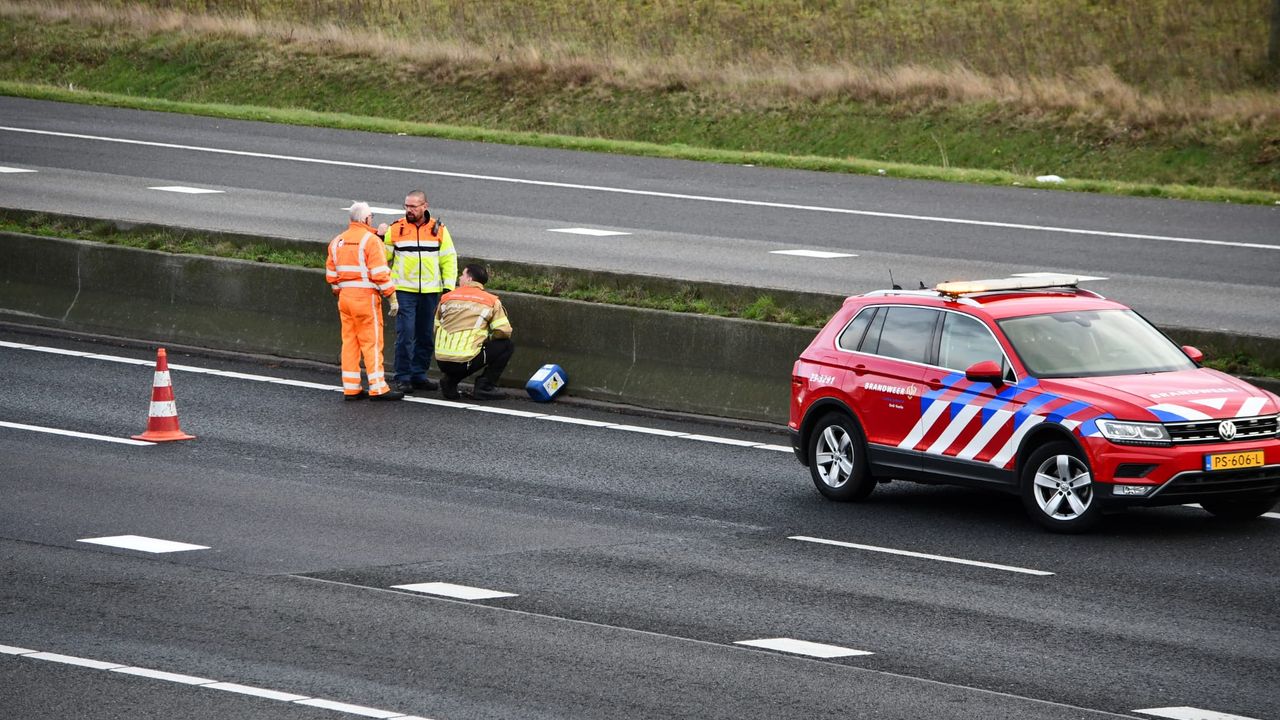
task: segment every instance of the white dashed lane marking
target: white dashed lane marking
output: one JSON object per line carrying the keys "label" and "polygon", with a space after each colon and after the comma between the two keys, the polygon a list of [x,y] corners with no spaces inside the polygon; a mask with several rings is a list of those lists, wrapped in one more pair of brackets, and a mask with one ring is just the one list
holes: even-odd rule
{"label": "white dashed lane marking", "polygon": [[164,148],[242,157],[250,157],[329,166],[376,170],[513,184],[599,192],[745,206],[763,207],[880,218],[1092,236],[1238,247],[1280,251],[1280,245],[1229,241],[1039,225],[843,208],[636,189],[432,170],[408,167],[249,151],[73,133],[7,126],[0,126],[1,131],[148,147]]}
{"label": "white dashed lane marking", "polygon": [[578,227],[580,228],[568,228],[548,229],[549,232],[584,235],[598,237],[619,236],[632,235],[628,232],[616,231]]}
{"label": "white dashed lane marking", "polygon": [[155,186],[147,188],[153,190],[178,193],[183,194],[221,194],[225,191],[204,188],[200,188],[184,186]]}
{"label": "white dashed lane marking", "polygon": [[[657,428],[619,424],[574,418],[531,411],[423,397],[405,396],[405,402],[468,410],[529,419],[544,420],[675,438],[752,448],[762,450],[791,452],[791,447],[752,441]],[[342,392],[339,386],[169,363],[170,371],[185,372],[311,389]],[[0,341],[0,347],[71,356],[127,364],[147,366],[154,365],[154,361],[129,358],[3,341]]]}
{"label": "white dashed lane marking", "polygon": [[1178,720],[1257,720],[1253,718],[1184,706],[1173,707],[1142,709],[1134,710],[1134,712]]}
{"label": "white dashed lane marking", "polygon": [[755,640],[737,641],[735,644],[755,647],[820,658],[829,658],[872,655],[872,652],[819,643],[797,640],[789,638],[769,638]]}
{"label": "white dashed lane marking", "polygon": [[805,257],[824,259],[830,259],[852,257],[857,257],[856,254],[834,252],[802,249],[784,250],[770,251],[770,254],[774,254]]}
{"label": "white dashed lane marking", "polygon": [[800,541],[903,556],[953,563],[999,570],[1041,576],[1050,576],[1055,574],[1050,572],[964,559],[875,546],[865,545],[805,536],[791,536],[787,539]]}
{"label": "white dashed lane marking", "polygon": [[511,597],[517,597],[517,594],[441,582],[408,584],[391,586],[395,589],[407,590],[415,592],[467,600],[478,600]]}
{"label": "white dashed lane marking", "polygon": [[8,174],[31,173],[37,172],[36,170],[20,168],[0,166],[0,174]]}
{"label": "white dashed lane marking", "polygon": [[185,674],[132,666],[89,658],[85,658],[4,645],[0,645],[0,655],[8,655],[26,659],[46,661],[191,686],[219,690],[259,698],[326,709],[351,715],[389,720],[430,720],[425,718],[392,711],[266,688],[199,677]]}
{"label": "white dashed lane marking", "polygon": [[206,546],[133,535],[117,536],[81,539],[78,542],[108,546],[157,554],[164,553],[210,549]]}

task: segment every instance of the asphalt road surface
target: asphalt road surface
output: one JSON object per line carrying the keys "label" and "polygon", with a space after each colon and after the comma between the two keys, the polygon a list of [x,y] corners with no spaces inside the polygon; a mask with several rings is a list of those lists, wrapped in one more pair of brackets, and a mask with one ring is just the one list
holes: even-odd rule
{"label": "asphalt road surface", "polygon": [[960,489],[889,483],[860,506],[826,503],[776,433],[512,397],[491,404],[444,403],[436,395],[401,403],[342,402],[336,373],[248,360],[169,354],[179,421],[195,440],[154,445],[123,444],[147,426],[155,350],[0,329],[0,363],[8,390],[0,398],[0,716],[8,718],[578,718],[1278,718],[1280,515],[1232,525],[1189,506],[1131,512],[1080,538],[1038,531],[1013,498]]}
{"label": "asphalt road surface", "polygon": [[462,255],[756,286],[850,294],[903,285],[1057,270],[1100,278],[1087,286],[1134,307],[1162,326],[1203,328],[1280,338],[1280,208],[1098,196],[1030,188],[996,188],[606,155],[290,126],[0,98],[0,206],[324,241],[346,225],[345,207],[354,199],[370,200],[391,221],[409,189],[425,188],[434,211],[449,225]]}

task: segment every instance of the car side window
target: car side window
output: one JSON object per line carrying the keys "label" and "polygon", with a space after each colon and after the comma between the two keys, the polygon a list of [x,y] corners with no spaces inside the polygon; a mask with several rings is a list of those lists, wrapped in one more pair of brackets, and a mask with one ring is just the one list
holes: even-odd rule
{"label": "car side window", "polygon": [[843,350],[856,351],[872,318],[875,314],[876,308],[865,308],[859,313],[840,335],[837,342],[838,346]]}
{"label": "car side window", "polygon": [[1008,369],[1002,349],[989,330],[978,320],[969,316],[949,311],[944,316],[938,362],[940,366],[954,370],[963,371],[975,363],[986,360],[994,361],[1004,369]]}
{"label": "car side window", "polygon": [[919,363],[925,363],[931,346],[933,333],[938,311],[927,308],[894,306],[882,311],[884,318],[876,353],[883,356]]}
{"label": "car side window", "polygon": [[872,354],[876,354],[878,350],[879,339],[883,328],[885,317],[885,309],[876,307],[868,329],[859,348],[861,352]]}

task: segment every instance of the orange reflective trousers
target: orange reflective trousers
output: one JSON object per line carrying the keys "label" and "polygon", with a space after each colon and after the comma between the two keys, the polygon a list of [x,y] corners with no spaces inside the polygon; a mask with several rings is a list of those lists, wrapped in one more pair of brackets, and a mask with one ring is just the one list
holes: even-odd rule
{"label": "orange reflective trousers", "polygon": [[360,363],[362,358],[369,385],[369,394],[375,397],[391,390],[385,380],[383,366],[383,326],[381,308],[381,296],[374,290],[363,288],[342,288],[338,296],[338,306],[341,323],[342,346],[341,355],[343,390],[345,395],[358,395],[362,389]]}

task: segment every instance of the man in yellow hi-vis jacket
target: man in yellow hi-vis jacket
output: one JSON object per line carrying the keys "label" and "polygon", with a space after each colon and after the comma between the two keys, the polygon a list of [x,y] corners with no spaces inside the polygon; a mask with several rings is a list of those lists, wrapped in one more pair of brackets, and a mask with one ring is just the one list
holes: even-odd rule
{"label": "man in yellow hi-vis jacket", "polygon": [[457,400],[459,382],[474,373],[483,370],[474,387],[473,398],[480,400],[500,399],[503,395],[495,386],[513,353],[512,328],[500,300],[483,289],[488,280],[488,271],[480,264],[467,264],[458,279],[459,287],[441,298],[435,314],[435,351],[437,364],[442,373],[440,387],[443,397]]}
{"label": "man in yellow hi-vis jacket", "polygon": [[454,289],[457,272],[457,256],[448,228],[428,211],[428,202],[423,190],[414,190],[405,197],[405,216],[389,226],[383,224],[379,228],[391,266],[399,308],[395,315],[396,340],[394,358],[394,382],[397,389],[404,392],[434,390],[437,385],[427,377],[433,352],[433,321],[437,304],[442,293]]}

